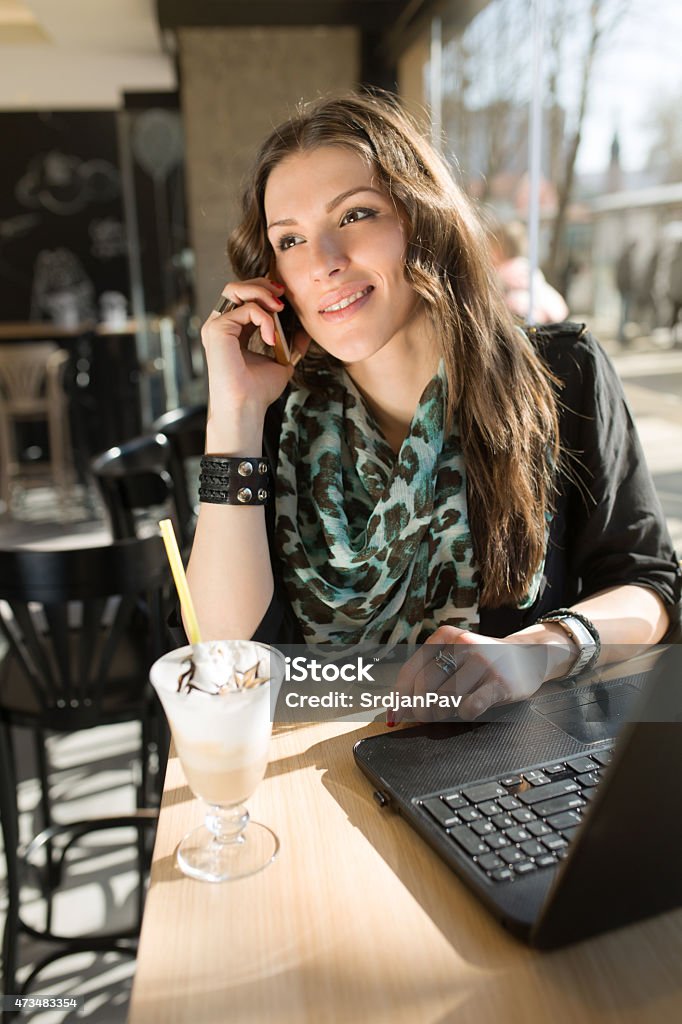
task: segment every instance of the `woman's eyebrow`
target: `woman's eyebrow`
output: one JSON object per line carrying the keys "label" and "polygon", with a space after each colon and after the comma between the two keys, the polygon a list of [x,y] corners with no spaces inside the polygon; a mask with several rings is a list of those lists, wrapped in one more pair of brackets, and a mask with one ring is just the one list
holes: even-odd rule
{"label": "woman's eyebrow", "polygon": [[[364,185],[351,188],[341,193],[326,204],[326,212],[329,213],[333,211],[335,207],[351,196],[363,192],[369,192],[377,195],[383,197],[383,193],[373,187]],[[267,227],[269,229],[275,226],[288,226],[295,225],[299,222],[292,218],[288,218],[270,222]]]}

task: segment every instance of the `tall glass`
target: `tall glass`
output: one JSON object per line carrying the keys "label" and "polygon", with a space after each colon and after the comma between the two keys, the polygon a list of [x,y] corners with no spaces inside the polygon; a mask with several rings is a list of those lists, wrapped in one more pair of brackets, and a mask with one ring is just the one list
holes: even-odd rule
{"label": "tall glass", "polygon": [[[184,873],[198,880],[217,882],[241,878],[258,872],[273,860],[279,848],[277,836],[264,825],[251,821],[244,803],[252,794],[265,773],[272,727],[272,713],[285,672],[285,661],[280,652],[266,645],[248,641],[221,641],[219,646],[226,649],[238,672],[228,674],[242,683],[239,688],[222,687],[218,693],[198,688],[207,684],[205,666],[197,660],[194,669],[190,658],[198,649],[187,646],[168,653],[154,663],[150,671],[150,679],[162,703],[188,783],[195,795],[207,804],[206,823],[184,836],[177,849],[177,863]],[[208,689],[215,689],[216,671],[214,665],[208,675]],[[201,644],[202,652],[211,645]]]}

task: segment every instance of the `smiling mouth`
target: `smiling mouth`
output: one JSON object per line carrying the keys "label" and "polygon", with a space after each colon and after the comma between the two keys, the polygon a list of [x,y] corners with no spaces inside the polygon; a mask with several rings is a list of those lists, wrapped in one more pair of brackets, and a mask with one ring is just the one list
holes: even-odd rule
{"label": "smiling mouth", "polygon": [[360,299],[369,294],[373,290],[373,286],[369,286],[361,291],[359,291],[350,295],[336,303],[319,311],[322,313],[326,313],[339,311],[347,308]]}

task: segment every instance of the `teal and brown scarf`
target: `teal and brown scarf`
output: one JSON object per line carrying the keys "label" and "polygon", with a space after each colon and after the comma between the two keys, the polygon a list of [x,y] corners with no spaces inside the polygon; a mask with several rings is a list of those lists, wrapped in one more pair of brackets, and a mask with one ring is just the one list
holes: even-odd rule
{"label": "teal and brown scarf", "polygon": [[398,457],[385,440],[357,388],[345,371],[327,371],[320,392],[301,387],[290,390],[283,415],[276,486],[276,543],[289,596],[307,643],[421,643],[442,623],[475,630],[478,625],[478,581],[467,514],[465,467],[457,429],[444,438],[446,380],[442,360],[437,373],[426,386]]}

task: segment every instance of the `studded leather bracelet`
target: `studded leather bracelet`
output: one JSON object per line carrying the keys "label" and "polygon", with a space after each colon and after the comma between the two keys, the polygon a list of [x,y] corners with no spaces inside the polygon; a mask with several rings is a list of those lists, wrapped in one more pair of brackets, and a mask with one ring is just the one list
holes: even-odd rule
{"label": "studded leather bracelet", "polygon": [[215,455],[205,455],[201,457],[200,472],[199,498],[201,502],[243,506],[265,505],[271,497],[270,466],[268,460],[262,457],[231,457]]}

